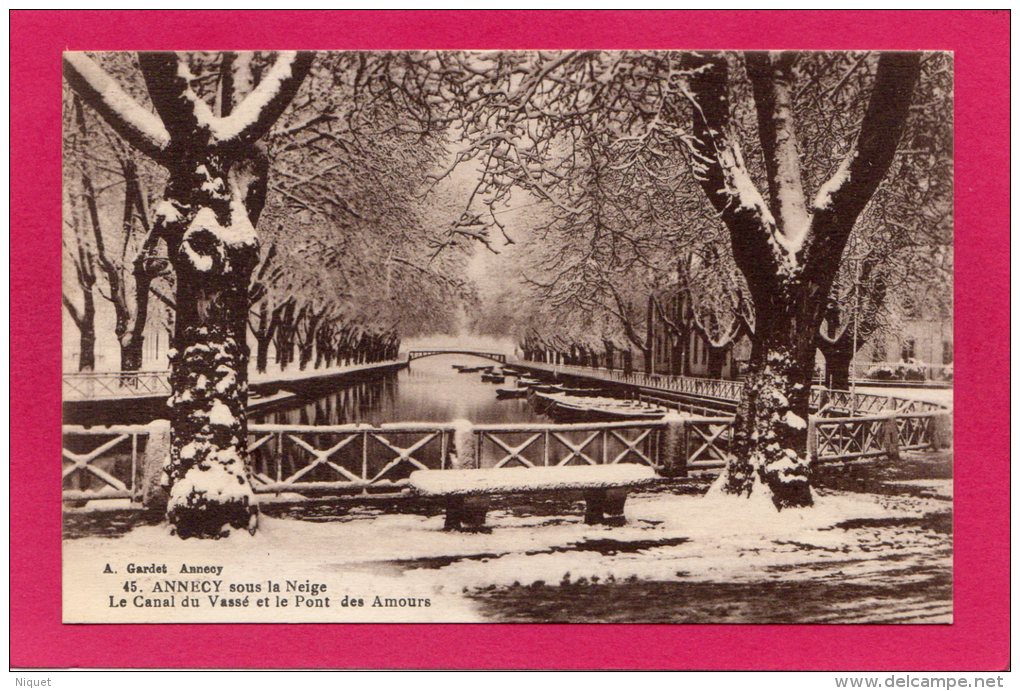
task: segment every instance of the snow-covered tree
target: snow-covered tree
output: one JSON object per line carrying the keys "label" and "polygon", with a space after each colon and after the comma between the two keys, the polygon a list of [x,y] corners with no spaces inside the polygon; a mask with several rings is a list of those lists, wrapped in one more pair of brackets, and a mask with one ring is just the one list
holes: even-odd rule
{"label": "snow-covered tree", "polygon": [[138,53],[137,60],[154,112],[145,107],[85,53],[64,53],[64,77],[84,103],[100,115],[128,144],[169,170],[165,195],[155,210],[152,233],[166,243],[176,279],[174,348],[172,352],[171,449],[164,476],[170,495],[167,513],[172,527],[181,536],[218,536],[231,528],[256,529],[257,512],[246,464],[246,419],[248,348],[246,341],[250,277],[259,260],[259,240],[255,229],[266,199],[268,160],[259,143],[293,99],[312,63],[312,53],[281,53],[256,84],[247,59],[226,62],[232,78],[225,79],[214,109],[195,92],[195,80],[188,63],[173,53]]}
{"label": "snow-covered tree", "polygon": [[768,493],[779,508],[812,504],[806,453],[807,419],[817,337],[848,236],[891,164],[908,116],[912,91],[918,75],[920,53],[883,53],[878,57],[872,90],[856,137],[847,144],[830,177],[820,184],[811,199],[805,194],[794,114],[796,53],[748,53],[745,58],[757,115],[759,140],[766,176],[768,200],[760,191],[748,171],[732,121],[729,93],[729,60],[723,54],[693,53],[683,56],[693,121],[693,166],[706,195],[730,231],[734,257],[745,278],[755,310],[755,332],[750,367],[738,405],[733,444],[734,458],[726,469],[725,490],[737,494]]}
{"label": "snow-covered tree", "polygon": [[[465,106],[459,113],[467,143],[459,152],[460,160],[480,161],[484,176],[470,202],[480,200],[498,227],[495,211],[520,187],[567,214],[594,216],[602,200],[584,192],[593,174],[608,168],[588,163],[596,157],[626,175],[635,198],[657,187],[656,168],[680,152],[689,157],[692,172],[729,235],[733,259],[747,286],[746,300],[754,309],[754,345],[734,432],[735,459],[727,470],[724,488],[735,494],[768,493],[779,508],[812,503],[806,456],[808,401],[817,339],[848,236],[890,167],[906,123],[921,56],[916,53],[838,54],[750,53],[743,57],[716,53],[625,53],[502,53],[462,56],[466,76],[447,87]],[[818,146],[826,137],[811,136],[807,147],[798,128],[798,105],[808,83],[827,87],[826,118],[800,122],[810,133],[837,130],[836,146]],[[756,138],[758,145],[745,160],[740,140]],[[853,128],[831,128],[836,117],[845,119]],[[464,214],[480,224],[480,214]]]}

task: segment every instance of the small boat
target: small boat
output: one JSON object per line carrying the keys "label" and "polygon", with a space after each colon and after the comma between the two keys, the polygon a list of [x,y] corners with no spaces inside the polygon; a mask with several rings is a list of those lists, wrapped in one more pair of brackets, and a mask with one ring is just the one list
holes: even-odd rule
{"label": "small boat", "polygon": [[548,384],[541,383],[528,386],[533,392],[546,394],[559,393],[563,393],[563,387],[556,384]]}
{"label": "small boat", "polygon": [[496,399],[504,399],[525,398],[529,391],[525,388],[511,388],[501,387],[496,389]]}
{"label": "small boat", "polygon": [[639,420],[660,420],[669,411],[662,407],[639,402],[608,398],[577,397],[560,394],[536,394],[535,398],[544,412],[558,422],[577,422]]}
{"label": "small boat", "polygon": [[491,367],[481,366],[473,367],[475,366],[459,366],[457,370],[461,373],[472,373],[484,371],[491,369]]}
{"label": "small boat", "polygon": [[495,383],[505,383],[505,378],[502,374],[491,372],[484,372],[481,376],[481,380],[486,382]]}
{"label": "small boat", "polygon": [[593,388],[581,388],[561,387],[561,391],[559,392],[567,395],[583,397],[588,397],[603,396],[604,394],[603,389]]}

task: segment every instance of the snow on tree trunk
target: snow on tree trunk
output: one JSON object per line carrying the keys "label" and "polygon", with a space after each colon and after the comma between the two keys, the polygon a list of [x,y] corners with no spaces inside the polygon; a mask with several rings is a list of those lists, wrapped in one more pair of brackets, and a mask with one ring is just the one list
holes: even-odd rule
{"label": "snow on tree trunk", "polygon": [[723,489],[729,492],[749,496],[755,492],[768,492],[777,507],[803,506],[812,504],[807,457],[807,422],[809,414],[810,376],[814,354],[813,331],[803,328],[795,316],[760,320],[750,362],[750,369],[744,381],[734,420],[732,451],[734,458],[727,467]]}
{"label": "snow on tree trunk", "polygon": [[157,220],[170,249],[170,257],[177,277],[175,342],[171,358],[172,380],[172,443],[164,482],[169,488],[168,519],[179,536],[218,536],[232,528],[256,529],[257,511],[247,467],[247,428],[246,424],[248,347],[246,341],[250,278],[258,260],[258,243],[254,226],[259,211],[250,212],[246,203],[251,188],[264,187],[266,169],[263,161],[253,151],[247,159],[225,160],[216,157],[173,171]]}
{"label": "snow on tree trunk", "polygon": [[794,118],[794,53],[746,53],[744,60],[752,87],[769,195],[767,203],[748,172],[730,117],[727,57],[717,53],[688,53],[681,60],[688,70],[687,93],[694,102],[691,162],[694,175],[729,231],[734,259],[746,279],[756,312],[752,357],[734,422],[733,456],[718,484],[724,491],[748,496],[769,493],[777,509],[812,504],[807,461],[807,416],[816,340],[828,296],[852,228],[889,168],[906,122],[913,88],[919,72],[920,56],[915,53],[883,53],[879,56],[873,88],[858,136],[832,176],[820,185],[809,205],[803,189]]}
{"label": "snow on tree trunk", "polygon": [[[85,53],[66,52],[62,58],[67,83],[130,145],[169,170],[167,189],[155,215],[154,236],[165,240],[177,283],[174,347],[171,351],[171,450],[162,480],[169,489],[168,519],[178,536],[219,536],[233,528],[256,529],[257,511],[246,465],[246,420],[248,348],[246,340],[250,280],[260,254],[255,227],[265,201],[269,161],[256,147],[293,99],[312,65],[313,52],[281,52],[254,89],[243,77],[229,96],[229,109],[222,98],[218,117],[192,88],[193,77],[186,64],[173,52],[139,52],[137,58],[155,114],[140,104]],[[221,58],[224,71],[230,70],[235,61],[232,56]],[[246,70],[247,59],[236,61]]]}

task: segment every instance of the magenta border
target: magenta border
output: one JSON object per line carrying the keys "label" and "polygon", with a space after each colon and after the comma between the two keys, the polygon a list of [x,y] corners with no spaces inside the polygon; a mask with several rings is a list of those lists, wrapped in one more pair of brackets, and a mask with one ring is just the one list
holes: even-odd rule
{"label": "magenta border", "polygon": [[[11,17],[11,453],[10,471],[11,665],[21,667],[699,669],[859,669],[1002,670],[1009,665],[1009,294],[1009,13],[1005,11],[702,11],[684,12],[594,11],[495,12],[13,11]],[[62,625],[60,611],[60,385],[60,53],[64,48],[89,50],[211,48],[241,49],[530,48],[662,48],[941,49],[956,54],[956,401],[955,624],[942,626],[696,625]]]}

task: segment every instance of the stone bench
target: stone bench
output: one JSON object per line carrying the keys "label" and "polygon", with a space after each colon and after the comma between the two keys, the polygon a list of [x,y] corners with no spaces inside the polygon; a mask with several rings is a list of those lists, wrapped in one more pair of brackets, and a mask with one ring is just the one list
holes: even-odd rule
{"label": "stone bench", "polygon": [[446,515],[445,530],[483,531],[491,494],[527,494],[563,490],[583,491],[586,506],[584,523],[619,526],[625,524],[624,505],[628,490],[633,487],[655,483],[659,478],[651,467],[633,464],[616,465],[436,470],[420,470],[412,473],[409,478],[410,487],[420,496],[446,498]]}

